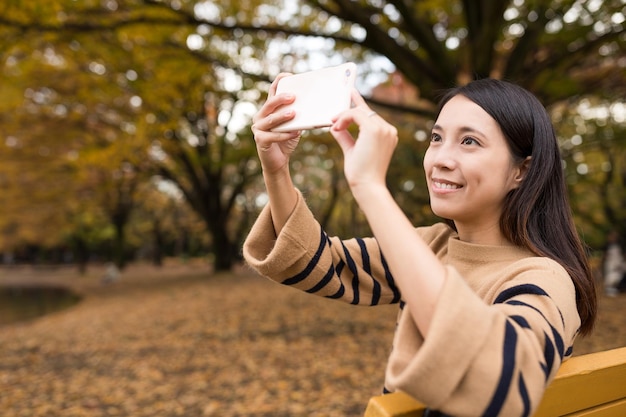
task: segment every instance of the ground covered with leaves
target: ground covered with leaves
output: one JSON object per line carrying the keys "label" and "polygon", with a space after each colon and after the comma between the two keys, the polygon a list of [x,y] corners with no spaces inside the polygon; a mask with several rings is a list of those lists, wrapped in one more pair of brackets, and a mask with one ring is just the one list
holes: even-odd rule
{"label": "ground covered with leaves", "polygon": [[[38,270],[27,268],[0,269],[0,286],[22,282],[69,285],[84,296],[81,302],[71,307],[39,318],[0,327],[0,408],[2,417],[77,416],[188,417],[223,416],[362,416],[368,397],[380,393],[385,365],[395,322],[396,307],[388,306],[371,308],[350,306],[308,295],[269,282],[242,268],[231,274],[213,274],[203,265],[168,265],[160,269],[149,266],[130,266],[117,283],[105,285],[100,282],[103,271],[94,267],[83,277],[72,269]],[[626,345],[626,295],[614,298],[601,298],[601,314],[596,335],[576,345],[576,354]]]}

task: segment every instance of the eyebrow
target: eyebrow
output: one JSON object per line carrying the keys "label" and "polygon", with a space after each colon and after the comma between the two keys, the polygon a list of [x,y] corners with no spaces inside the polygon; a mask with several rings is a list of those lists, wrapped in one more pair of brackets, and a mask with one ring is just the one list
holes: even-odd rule
{"label": "eyebrow", "polygon": [[[476,129],[469,126],[464,126],[460,128],[461,133],[474,133],[479,135],[483,137],[487,137],[486,136],[482,131]],[[442,131],[444,130],[442,126],[435,124],[432,129],[433,130],[438,130]]]}

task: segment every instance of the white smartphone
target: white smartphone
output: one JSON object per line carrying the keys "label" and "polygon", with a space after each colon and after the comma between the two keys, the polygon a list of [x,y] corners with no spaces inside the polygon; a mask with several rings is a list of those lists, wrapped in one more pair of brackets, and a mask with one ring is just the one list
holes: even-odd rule
{"label": "white smartphone", "polygon": [[284,110],[291,108],[296,112],[294,118],[272,129],[276,132],[285,132],[311,129],[331,126],[333,117],[345,110],[350,109],[351,99],[351,91],[355,83],[356,73],[356,65],[352,62],[339,65],[288,76],[279,80],[277,87],[277,94],[284,93],[291,93],[295,95],[295,101],[289,105],[285,106]]}

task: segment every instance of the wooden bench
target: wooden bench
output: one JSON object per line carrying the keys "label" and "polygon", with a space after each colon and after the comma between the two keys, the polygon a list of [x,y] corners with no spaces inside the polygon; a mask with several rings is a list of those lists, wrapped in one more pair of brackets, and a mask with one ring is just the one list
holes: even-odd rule
{"label": "wooden bench", "polygon": [[[559,416],[578,417],[586,416],[601,417],[626,417],[626,347],[594,353],[574,357],[564,362],[554,380],[546,390],[544,397],[534,417],[555,417]],[[422,417],[426,406],[404,393],[398,392],[390,394],[372,397],[367,406],[364,417]]]}

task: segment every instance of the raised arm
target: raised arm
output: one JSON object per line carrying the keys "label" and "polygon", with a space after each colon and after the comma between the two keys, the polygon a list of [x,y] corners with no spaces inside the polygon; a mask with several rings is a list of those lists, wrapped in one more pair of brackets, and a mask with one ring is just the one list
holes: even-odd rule
{"label": "raised arm", "polygon": [[269,199],[275,232],[279,234],[296,205],[297,197],[289,170],[289,159],[298,144],[301,135],[300,131],[278,133],[270,130],[276,126],[294,117],[296,113],[281,107],[294,101],[295,96],[286,94],[276,95],[276,87],[279,80],[291,74],[280,73],[270,87],[268,98],[259,111],[254,115],[252,129],[259,157],[263,171],[263,176]]}
{"label": "raised arm", "polygon": [[[413,226],[392,197],[386,185],[386,173],[394,150],[398,140],[396,129],[371,110],[355,89],[352,97],[355,107],[341,114],[332,127],[331,132],[343,150],[345,160],[344,164],[345,175],[354,196],[365,215],[388,263],[392,273],[415,322],[423,335],[427,335],[437,299],[445,282],[446,271],[443,265],[423,240],[416,234]],[[353,138],[347,128],[353,124],[359,125],[358,139]]]}

